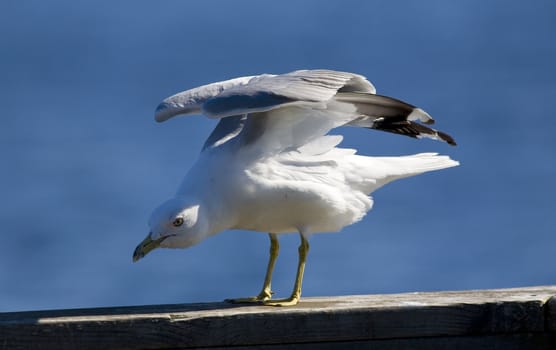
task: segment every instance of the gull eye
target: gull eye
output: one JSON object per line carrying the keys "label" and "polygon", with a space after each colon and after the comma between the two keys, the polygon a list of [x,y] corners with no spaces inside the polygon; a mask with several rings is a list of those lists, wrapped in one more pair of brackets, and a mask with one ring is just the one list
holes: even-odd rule
{"label": "gull eye", "polygon": [[177,227],[181,226],[184,222],[183,218],[179,217],[177,218],[173,221],[173,226]]}

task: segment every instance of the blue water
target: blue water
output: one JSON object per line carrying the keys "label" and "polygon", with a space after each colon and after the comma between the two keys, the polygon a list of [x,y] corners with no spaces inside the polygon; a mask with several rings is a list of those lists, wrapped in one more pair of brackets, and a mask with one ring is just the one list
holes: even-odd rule
{"label": "blue water", "polygon": [[[368,155],[397,155],[433,151],[449,154],[463,166],[395,182],[375,193],[375,209],[362,221],[336,234],[314,235],[304,283],[304,296],[510,287],[556,283],[554,256],[556,245],[556,121],[554,103],[556,99],[556,4],[552,1],[511,2],[485,1],[446,2],[439,1],[330,1],[260,1],[146,2],[4,1],[0,3],[0,165],[0,311],[206,301],[257,294],[264,275],[268,245],[266,234],[227,231],[187,250],[157,250],[136,265],[131,262],[132,249],[147,233],[146,222],[152,208],[172,195],[215,122],[199,117],[178,119],[158,125],[153,120],[153,110],[163,97],[201,84],[244,75],[285,72],[305,68],[329,68],[363,73],[373,81],[381,94],[394,96],[422,107],[437,119],[437,127],[453,135],[460,144],[455,148],[431,140],[417,140],[365,130],[346,129],[344,144]],[[288,295],[293,283],[297,254],[297,236],[284,237],[273,286],[278,295]]]}

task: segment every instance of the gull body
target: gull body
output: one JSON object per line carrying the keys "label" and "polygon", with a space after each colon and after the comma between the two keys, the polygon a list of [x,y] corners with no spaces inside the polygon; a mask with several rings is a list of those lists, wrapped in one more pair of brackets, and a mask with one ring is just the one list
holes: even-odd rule
{"label": "gull body", "polygon": [[[335,232],[362,219],[373,206],[371,193],[387,183],[400,178],[459,165],[448,157],[430,153],[396,157],[369,157],[356,154],[355,150],[337,147],[343,136],[327,134],[333,129],[342,126],[353,126],[386,131],[418,138],[427,137],[455,145],[455,141],[448,135],[424,125],[433,123],[432,118],[424,111],[399,100],[375,94],[374,86],[362,76],[351,73],[322,70],[311,70],[285,74],[244,77],[207,85],[179,93],[164,100],[157,109],[156,120],[163,121],[178,115],[204,114],[211,118],[219,119],[219,123],[208,138],[198,159],[185,177],[175,196],[155,209],[149,221],[150,232],[134,251],[134,262],[156,248],[186,248],[227,229],[241,229],[270,233],[271,254],[262,291],[258,296],[230,300],[234,302],[256,302],[268,305],[294,305],[299,301],[305,261],[309,249],[308,238],[312,233]],[[270,282],[279,247],[278,234],[298,232],[301,239],[298,268],[294,290],[288,299],[271,300]]]}

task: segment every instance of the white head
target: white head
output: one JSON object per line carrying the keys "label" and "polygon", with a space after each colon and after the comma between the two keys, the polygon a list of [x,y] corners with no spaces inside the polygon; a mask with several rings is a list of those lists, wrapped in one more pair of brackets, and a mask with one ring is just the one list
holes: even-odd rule
{"label": "white head", "polygon": [[133,254],[133,262],[142,258],[154,249],[159,247],[168,248],[186,248],[198,243],[207,236],[208,225],[201,212],[202,209],[198,202],[186,197],[175,197],[165,202],[153,211],[149,220],[150,231],[146,238],[138,245]]}

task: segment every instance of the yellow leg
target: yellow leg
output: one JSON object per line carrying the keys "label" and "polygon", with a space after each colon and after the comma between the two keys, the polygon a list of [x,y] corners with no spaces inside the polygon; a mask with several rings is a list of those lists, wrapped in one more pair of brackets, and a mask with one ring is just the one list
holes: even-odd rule
{"label": "yellow leg", "polygon": [[237,303],[258,303],[266,301],[271,299],[273,293],[271,290],[271,285],[272,275],[274,268],[279,252],[279,243],[277,235],[273,233],[269,233],[270,243],[270,256],[268,264],[264,281],[263,287],[261,291],[257,296],[244,298],[231,299],[227,299],[226,302]]}
{"label": "yellow leg", "polygon": [[299,253],[299,258],[297,271],[296,278],[294,286],[292,293],[290,297],[285,299],[270,300],[266,300],[262,303],[265,305],[272,306],[291,306],[295,305],[299,302],[301,295],[302,283],[306,259],[309,249],[309,243],[301,233],[300,235],[301,243],[298,249]]}

